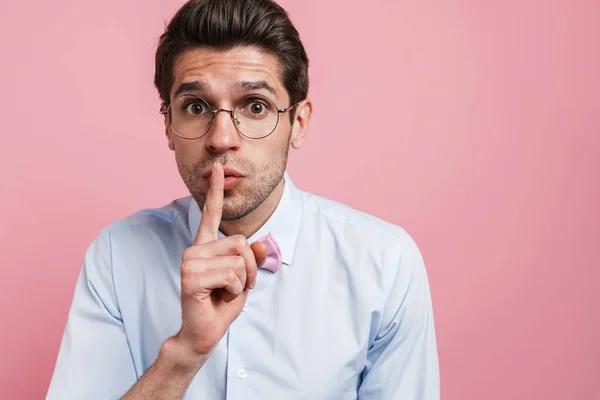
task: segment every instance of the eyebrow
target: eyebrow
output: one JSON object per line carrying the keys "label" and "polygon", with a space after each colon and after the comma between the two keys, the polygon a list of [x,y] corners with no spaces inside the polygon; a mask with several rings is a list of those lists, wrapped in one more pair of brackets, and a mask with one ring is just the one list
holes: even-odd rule
{"label": "eyebrow", "polygon": [[277,94],[275,90],[267,81],[262,80],[260,81],[245,81],[239,82],[235,85],[238,90],[247,92],[261,90],[266,90],[272,94],[277,97]]}
{"label": "eyebrow", "polygon": [[209,85],[207,83],[200,81],[191,81],[187,82],[184,82],[178,87],[173,96],[173,97],[177,97],[179,95],[183,93],[201,91],[206,91],[209,89]]}
{"label": "eyebrow", "polygon": [[[261,90],[265,90],[269,92],[274,96],[277,97],[276,91],[266,80],[262,80],[258,81],[241,81],[236,83],[234,87],[237,91],[244,92],[249,92]],[[183,93],[198,92],[205,92],[209,91],[210,87],[206,82],[195,80],[195,81],[182,82],[173,95],[174,98]]]}

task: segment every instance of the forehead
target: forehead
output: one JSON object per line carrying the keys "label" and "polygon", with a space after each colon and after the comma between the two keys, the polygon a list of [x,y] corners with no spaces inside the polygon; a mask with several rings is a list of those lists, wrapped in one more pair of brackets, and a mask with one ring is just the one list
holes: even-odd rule
{"label": "forehead", "polygon": [[192,82],[203,82],[203,94],[222,97],[230,96],[241,88],[240,82],[266,82],[274,89],[275,94],[268,93],[274,100],[282,101],[287,99],[287,94],[281,83],[279,75],[279,62],[276,56],[254,47],[236,47],[230,50],[224,51],[208,48],[200,48],[188,49],[177,57],[174,67],[174,83],[171,89],[171,97],[183,83]]}

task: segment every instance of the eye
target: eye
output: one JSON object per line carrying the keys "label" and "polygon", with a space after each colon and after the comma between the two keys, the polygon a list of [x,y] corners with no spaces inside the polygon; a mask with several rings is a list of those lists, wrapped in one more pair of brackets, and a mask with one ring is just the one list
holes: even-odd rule
{"label": "eye", "polygon": [[267,101],[262,99],[256,98],[251,98],[244,101],[241,110],[246,115],[254,117],[264,117],[268,115],[272,110],[273,106]]}
{"label": "eye", "polygon": [[184,108],[187,113],[193,115],[199,115],[201,114],[209,111],[207,106],[205,103],[198,101],[193,101],[188,103],[187,103]]}
{"label": "eye", "polygon": [[267,107],[261,102],[256,101],[252,101],[249,105],[248,107],[249,111],[253,114],[258,115],[264,112]]}

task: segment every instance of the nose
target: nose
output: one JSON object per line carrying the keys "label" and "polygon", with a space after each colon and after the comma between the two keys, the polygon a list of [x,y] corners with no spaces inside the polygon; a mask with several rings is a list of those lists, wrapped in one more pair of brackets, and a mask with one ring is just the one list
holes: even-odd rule
{"label": "nose", "polygon": [[215,114],[211,124],[206,143],[208,150],[212,153],[220,154],[232,150],[238,150],[241,142],[241,138],[235,126],[235,122],[233,118],[230,110],[222,109],[213,110]]}

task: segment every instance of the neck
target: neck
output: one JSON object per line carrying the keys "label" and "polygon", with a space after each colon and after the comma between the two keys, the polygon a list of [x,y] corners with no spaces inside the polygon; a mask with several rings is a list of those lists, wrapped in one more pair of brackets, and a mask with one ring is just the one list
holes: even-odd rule
{"label": "neck", "polygon": [[247,238],[248,238],[259,230],[267,221],[276,209],[283,194],[283,189],[285,183],[283,178],[267,198],[257,208],[241,219],[229,221],[221,221],[220,227],[220,231],[227,236],[230,236],[240,234]]}

